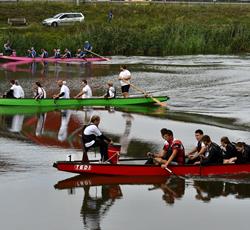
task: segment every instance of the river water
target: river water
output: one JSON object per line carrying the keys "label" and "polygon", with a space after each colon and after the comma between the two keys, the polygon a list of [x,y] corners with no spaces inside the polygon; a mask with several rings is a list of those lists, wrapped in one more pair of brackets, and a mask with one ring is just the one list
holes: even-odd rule
{"label": "river water", "polygon": [[[250,176],[210,178],[189,178],[184,181],[175,177],[165,178],[136,178],[76,177],[72,174],[60,172],[52,167],[54,161],[67,159],[68,154],[75,159],[81,159],[80,132],[82,125],[87,123],[93,113],[101,116],[100,129],[114,140],[122,144],[122,155],[132,157],[144,157],[146,152],[159,150],[163,143],[159,130],[164,127],[173,130],[175,137],[182,140],[187,152],[195,145],[194,132],[198,128],[202,130],[218,143],[222,136],[228,136],[230,140],[250,142],[250,59],[245,56],[180,56],[160,58],[156,57],[115,57],[109,62],[92,64],[48,64],[0,63],[0,93],[5,92],[9,87],[9,80],[18,79],[28,97],[32,96],[32,82],[41,81],[50,96],[58,92],[56,80],[61,79],[66,80],[72,96],[78,93],[81,79],[87,79],[93,89],[94,95],[104,95],[106,81],[113,80],[120,94],[118,78],[120,64],[126,64],[132,73],[133,84],[155,95],[166,95],[170,97],[167,109],[155,107],[100,108],[83,108],[75,110],[53,111],[42,114],[26,113],[0,108],[0,211],[1,229],[15,230],[48,229],[52,230],[105,229],[189,229],[248,229],[248,214],[250,202]],[[99,158],[98,153],[92,152],[90,158]],[[131,95],[140,93],[131,89]]]}

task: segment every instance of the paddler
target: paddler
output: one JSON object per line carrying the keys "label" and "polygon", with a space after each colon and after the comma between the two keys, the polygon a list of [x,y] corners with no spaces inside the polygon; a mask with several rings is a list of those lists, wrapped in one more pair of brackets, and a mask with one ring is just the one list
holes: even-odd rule
{"label": "paddler", "polygon": [[47,49],[46,51],[43,47],[41,50],[41,54],[40,57],[43,58],[48,58],[48,54]]}
{"label": "paddler", "polygon": [[82,89],[74,98],[91,98],[92,96],[92,91],[90,87],[87,82],[88,81],[84,79],[84,80],[81,81]]}
{"label": "paddler", "polygon": [[116,91],[113,85],[113,83],[114,82],[110,81],[107,83],[108,87],[106,93],[104,96],[104,98],[115,98],[116,96]]}
{"label": "paddler", "polygon": [[183,145],[181,141],[177,139],[174,138],[173,133],[171,130],[166,129],[162,129],[161,131],[162,137],[165,141],[163,149],[158,153],[153,153],[151,156],[153,157],[156,164],[161,164],[161,167],[166,168],[169,166],[167,165],[183,165],[185,162],[185,150]]}
{"label": "paddler", "polygon": [[60,80],[59,81],[58,79],[57,84],[60,88],[60,92],[57,94],[53,95],[53,99],[69,99],[70,97],[70,91],[66,84],[66,81]]}
{"label": "paddler", "polygon": [[10,80],[11,88],[2,96],[5,98],[15,98],[19,99],[20,98],[24,98],[24,92],[22,88],[16,80]]}
{"label": "paddler", "polygon": [[33,58],[37,57],[36,56],[36,52],[34,48],[35,47],[30,47],[32,48],[28,50],[28,57]]}
{"label": "paddler", "polygon": [[85,41],[83,48],[83,52],[82,59],[84,57],[90,53],[91,53],[91,52],[93,48],[93,46],[88,42],[90,41]]}
{"label": "paddler", "polygon": [[8,55],[11,55],[13,50],[11,47],[10,41],[8,39],[7,41],[4,45],[4,53]]}
{"label": "paddler", "polygon": [[63,56],[61,57],[64,58],[71,58],[72,56],[71,55],[71,51],[70,53],[69,49],[66,48],[64,52],[65,52]]}
{"label": "paddler", "polygon": [[36,100],[46,98],[46,92],[42,86],[40,82],[35,82],[35,93],[34,97]]}

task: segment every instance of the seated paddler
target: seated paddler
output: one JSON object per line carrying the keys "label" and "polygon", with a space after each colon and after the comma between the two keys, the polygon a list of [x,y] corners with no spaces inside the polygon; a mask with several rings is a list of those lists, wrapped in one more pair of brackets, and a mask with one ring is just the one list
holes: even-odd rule
{"label": "seated paddler", "polygon": [[173,133],[172,131],[164,128],[161,131],[162,138],[165,140],[164,145],[162,150],[158,153],[149,154],[150,157],[150,155],[152,156],[155,163],[156,164],[160,164],[164,168],[168,167],[168,165],[183,165],[185,161],[185,150],[183,145],[181,141],[177,139],[174,138]]}
{"label": "seated paddler", "polygon": [[88,158],[87,153],[90,148],[95,147],[99,147],[101,156],[101,161],[104,162],[108,161],[108,145],[112,143],[112,140],[104,135],[103,135],[98,126],[99,126],[100,122],[100,117],[96,115],[93,115],[91,119],[89,124],[83,128],[82,134],[83,152],[83,162],[88,162]]}

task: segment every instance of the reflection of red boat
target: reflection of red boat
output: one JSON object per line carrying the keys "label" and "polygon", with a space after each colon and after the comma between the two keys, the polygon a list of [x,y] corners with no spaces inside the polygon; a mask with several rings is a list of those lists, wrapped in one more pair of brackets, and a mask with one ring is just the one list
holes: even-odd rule
{"label": "reflection of red boat", "polygon": [[[169,171],[159,166],[153,165],[126,164],[116,164],[94,163],[83,163],[79,161],[59,161],[53,164],[58,170],[63,171],[81,174],[88,175],[98,175],[121,176],[170,176],[171,174]],[[234,164],[202,166],[196,165],[170,166],[169,165],[169,169],[172,170],[173,174],[180,175],[205,176],[216,175],[235,174],[246,173],[250,173],[250,163],[248,164],[244,164],[238,165]]]}
{"label": "reflection of red boat", "polygon": [[60,181],[55,185],[56,190],[57,189],[67,189],[86,186],[110,185],[119,184],[160,184],[165,183],[167,179],[165,176],[161,177],[156,177],[142,176],[138,177],[130,176],[115,177],[105,176],[86,176],[80,175]]}
{"label": "reflection of red boat", "polygon": [[41,134],[36,133],[37,126],[39,122],[39,117],[37,116],[32,117],[26,121],[24,125],[23,132],[29,139],[36,143],[40,145],[53,146],[59,146],[62,148],[72,148],[81,149],[81,137],[77,134],[80,134],[82,125],[80,124],[79,119],[75,118],[69,111],[65,110],[65,113],[56,111],[48,113],[46,117],[43,122],[43,133]]}

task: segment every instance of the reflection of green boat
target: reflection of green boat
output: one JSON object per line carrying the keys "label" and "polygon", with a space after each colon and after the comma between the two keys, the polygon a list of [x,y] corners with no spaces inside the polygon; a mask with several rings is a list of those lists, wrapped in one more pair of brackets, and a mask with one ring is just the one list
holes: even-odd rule
{"label": "reflection of green boat", "polygon": [[[152,104],[156,102],[150,97],[130,97],[128,98],[114,98],[110,99],[100,98],[96,98],[74,99],[61,99],[57,100],[46,98],[48,99],[35,100],[31,98],[19,99],[8,99],[6,98],[0,99],[0,105],[3,106],[17,106],[24,107],[22,106],[43,107],[51,107],[56,108],[60,106],[68,107],[69,106],[118,106],[129,105]],[[158,100],[162,102],[166,101],[169,99],[167,96],[161,96],[157,97],[154,97]]]}

